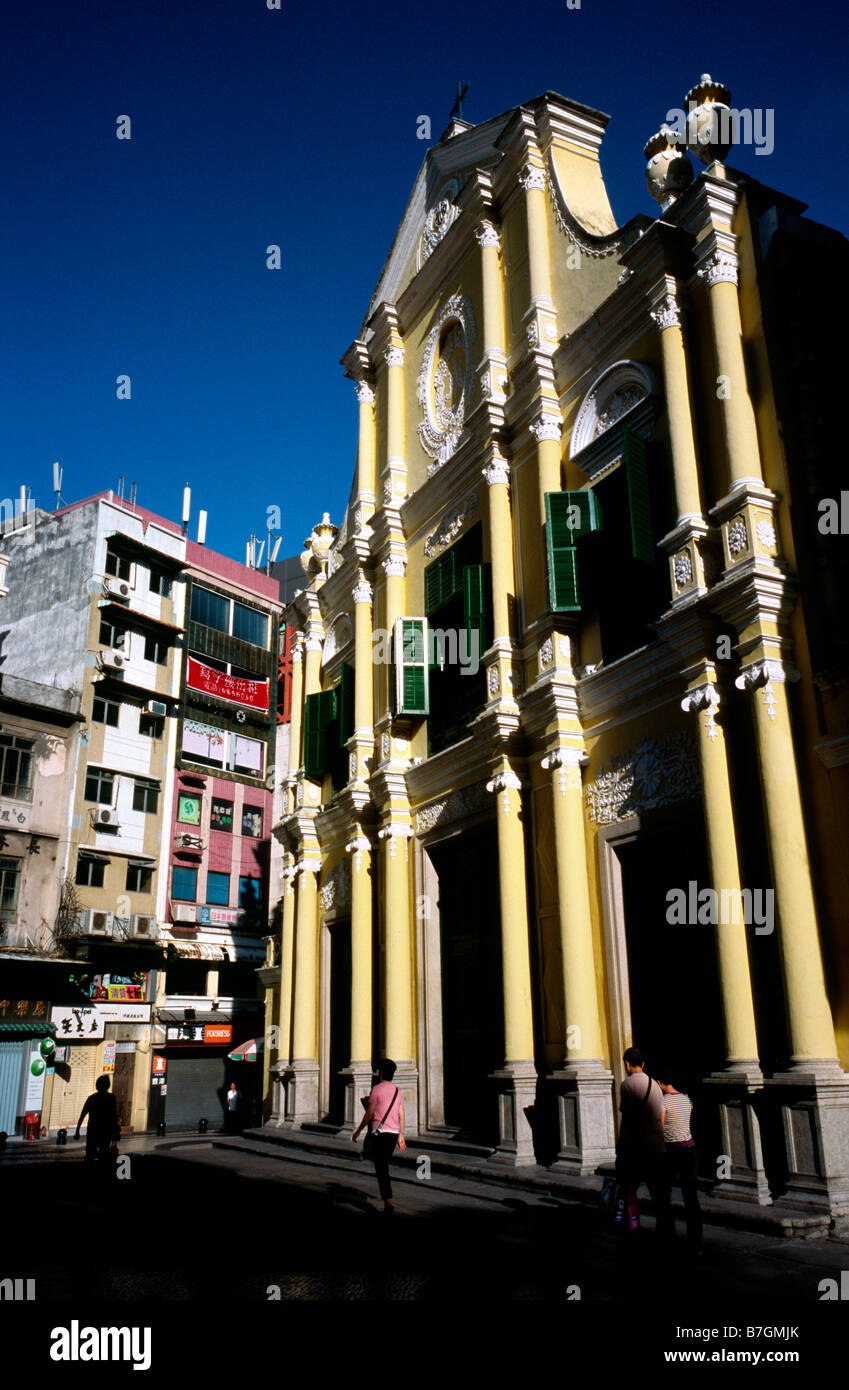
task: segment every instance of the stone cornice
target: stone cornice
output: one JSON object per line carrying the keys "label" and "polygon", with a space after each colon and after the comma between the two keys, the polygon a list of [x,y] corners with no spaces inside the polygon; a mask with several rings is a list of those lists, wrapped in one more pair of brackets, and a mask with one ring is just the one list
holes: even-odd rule
{"label": "stone cornice", "polygon": [[581,679],[577,687],[581,722],[588,737],[597,735],[605,728],[638,719],[656,709],[681,701],[680,657],[673,647],[660,640]]}
{"label": "stone cornice", "polygon": [[469,782],[479,781],[488,774],[491,760],[491,751],[485,747],[480,739],[469,737],[447,749],[433,755],[407,770],[405,776],[411,806],[418,806]]}

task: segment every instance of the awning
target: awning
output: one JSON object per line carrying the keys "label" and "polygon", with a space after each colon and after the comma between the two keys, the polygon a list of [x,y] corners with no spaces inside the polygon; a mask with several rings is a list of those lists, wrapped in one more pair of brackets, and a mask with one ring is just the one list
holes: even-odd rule
{"label": "awning", "polygon": [[34,1022],[30,1023],[24,1022],[20,1023],[0,1023],[0,1038],[18,1037],[23,1038],[53,1036],[56,1032],[56,1026],[51,1022],[39,1023]]}
{"label": "awning", "polygon": [[222,947],[200,943],[188,943],[173,941],[169,941],[168,944],[178,955],[191,959],[216,960],[229,961],[230,957],[226,949]]}
{"label": "awning", "polygon": [[250,1062],[257,1062],[258,1053],[263,1052],[264,1044],[262,1038],[254,1038],[242,1044],[228,1055],[228,1060],[238,1061],[242,1060]]}
{"label": "awning", "polygon": [[81,846],[78,850],[78,856],[94,861],[107,864],[110,863],[110,856]]}

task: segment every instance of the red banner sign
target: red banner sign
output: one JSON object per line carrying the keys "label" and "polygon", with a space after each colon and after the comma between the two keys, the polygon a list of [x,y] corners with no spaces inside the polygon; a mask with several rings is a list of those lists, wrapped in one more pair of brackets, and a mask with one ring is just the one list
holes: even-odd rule
{"label": "red banner sign", "polygon": [[267,711],[269,707],[269,683],[267,679],[255,680],[232,676],[211,668],[189,656],[187,664],[187,687],[211,695],[231,703],[250,707],[259,710]]}

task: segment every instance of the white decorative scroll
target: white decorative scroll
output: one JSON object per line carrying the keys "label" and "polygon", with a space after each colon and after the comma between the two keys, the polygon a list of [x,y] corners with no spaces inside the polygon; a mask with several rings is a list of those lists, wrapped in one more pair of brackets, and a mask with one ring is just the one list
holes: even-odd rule
{"label": "white decorative scroll", "polygon": [[650,316],[661,332],[671,327],[681,327],[681,316],[679,300],[671,294],[667,294],[656,309],[652,310]]}
{"label": "white decorative scroll", "polygon": [[711,742],[715,741],[719,732],[715,722],[715,715],[720,703],[720,696],[714,684],[709,683],[689,691],[681,702],[681,708],[686,712],[706,710],[705,726]]}
{"label": "white decorative scroll", "polygon": [[435,464],[429,468],[429,474],[450,459],[458,448],[464,432],[467,409],[471,399],[474,376],[472,349],[475,335],[474,320],[470,303],[463,295],[454,295],[444,304],[426,340],[417,385],[417,398],[424,411],[424,417],[417,429],[423,447]]}
{"label": "white decorative scroll", "polygon": [[371,385],[365,382],[358,382],[356,385],[356,393],[359,403],[373,403],[375,399],[375,394]]}
{"label": "white decorative scroll", "polygon": [[509,485],[510,479],[510,466],[507,460],[500,458],[495,458],[482,470],[482,474],[489,487],[499,484]]}
{"label": "white decorative scroll", "polygon": [[392,859],[396,858],[396,841],[400,839],[406,844],[407,840],[413,836],[414,832],[412,825],[391,823],[378,830],[378,838],[387,842],[388,855]]}
{"label": "white decorative scroll", "polygon": [[766,709],[770,719],[774,721],[776,708],[775,694],[772,688],[772,683],[781,684],[797,682],[800,678],[798,670],[776,659],[764,659],[753,663],[745,667],[735,680],[735,686],[742,690],[749,689],[755,691],[762,688]]}
{"label": "white decorative scroll", "polygon": [[548,440],[559,441],[562,433],[562,422],[558,417],[548,414],[542,414],[539,419],[530,425],[530,431],[538,443]]}
{"label": "white decorative scroll", "polygon": [[567,790],[580,790],[582,784],[580,767],[588,762],[587,754],[581,749],[559,746],[541,759],[541,765],[544,770],[558,773],[557,781],[559,793],[564,796]]}
{"label": "white decorative scroll", "polygon": [[371,847],[368,839],[364,836],[355,836],[352,840],[346,843],[345,848],[345,852],[353,855],[352,863],[354,872],[359,872],[361,866],[363,853],[369,852]]}
{"label": "white decorative scroll", "polygon": [[735,255],[725,252],[715,252],[698,271],[698,275],[705,280],[709,288],[719,283],[729,283],[737,285],[739,278],[739,258]]}
{"label": "white decorative scroll", "polygon": [[470,517],[478,511],[478,493],[471,493],[458,509],[454,509],[443,517],[435,531],[425,539],[425,555],[429,557],[433,556],[452,543]]}
{"label": "white decorative scroll", "polygon": [[366,579],[360,578],[352,591],[352,597],[355,604],[360,603],[372,604],[373,600],[373,587]]}
{"label": "white decorative scroll", "polygon": [[386,362],[389,367],[400,367],[404,365],[405,359],[405,351],[403,347],[398,345],[394,345],[386,349],[384,356]]}
{"label": "white decorative scroll", "polygon": [[518,180],[522,188],[527,192],[533,190],[544,191],[546,186],[545,170],[531,166],[526,166],[518,176]]}
{"label": "white decorative scroll", "polygon": [[438,825],[448,824],[463,817],[477,814],[489,807],[489,800],[484,783],[480,782],[456,790],[447,797],[419,809],[415,812],[415,827],[418,834],[426,832]]}
{"label": "white decorative scroll", "polygon": [[657,392],[657,384],[653,372],[647,367],[633,360],[623,359],[610,365],[595,379],[584,398],[578,411],[570,438],[570,457],[574,456],[615,423],[624,414],[642,399]]}
{"label": "white decorative scroll", "polygon": [[330,873],[326,883],[320,890],[320,897],[322,909],[326,912],[332,910],[343,911],[349,907],[350,903],[351,875],[351,863],[346,859],[339,862]]}
{"label": "white decorative scroll", "polygon": [[475,236],[478,243],[482,248],[489,247],[500,249],[500,236],[498,231],[494,224],[487,220],[483,220],[476,229]]}
{"label": "white decorative scroll", "polygon": [[504,815],[508,816],[510,812],[510,802],[509,793],[511,789],[521,791],[521,782],[517,775],[508,769],[495,774],[491,780],[486,783],[486,791],[502,797],[502,806]]}
{"label": "white decorative scroll", "polygon": [[403,577],[405,572],[406,562],[404,558],[396,556],[391,556],[383,561],[383,569],[388,577]]}
{"label": "white decorative scroll", "polygon": [[624,820],[648,810],[689,799],[698,794],[700,785],[695,746],[691,737],[683,732],[675,732],[659,743],[652,739],[642,740],[633,751],[625,753],[616,758],[587,785],[586,794],[591,819],[599,824],[609,824]]}

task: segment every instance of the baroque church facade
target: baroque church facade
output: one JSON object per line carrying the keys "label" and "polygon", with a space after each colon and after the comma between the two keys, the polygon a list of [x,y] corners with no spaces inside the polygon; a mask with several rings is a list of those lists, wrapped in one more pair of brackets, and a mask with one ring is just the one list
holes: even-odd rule
{"label": "baroque church facade", "polygon": [[550,92],[474,127],[457,118],[427,154],[362,326],[342,362],[359,398],[358,456],[349,505],[337,529],[326,514],[305,545],[304,582],[284,617],[295,634],[289,762],[278,836],[284,868],[274,966],[264,971],[271,1039],[267,1124],[355,1126],[379,1055],[396,1060],[411,1134],[488,1151],[494,1164],[550,1163],[580,1175],[613,1158],[622,1050],[633,1042],[696,1100],[703,1165],[725,1155],[724,1191],[745,1201],[782,1200],[838,1216],[849,1210],[849,979],[846,913],[846,645],[833,578],[846,558],[817,531],[816,500],[829,482],[792,345],[805,333],[804,308],[781,299],[781,286],[799,264],[846,265],[843,238],[801,217],[803,205],[732,170],[711,121],[730,95],[707,76],[689,95],[699,173],[665,127],[646,145],[649,187],[660,208],[616,226],[598,162],[606,116]]}

